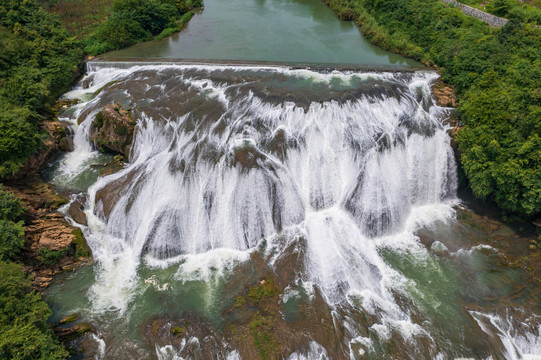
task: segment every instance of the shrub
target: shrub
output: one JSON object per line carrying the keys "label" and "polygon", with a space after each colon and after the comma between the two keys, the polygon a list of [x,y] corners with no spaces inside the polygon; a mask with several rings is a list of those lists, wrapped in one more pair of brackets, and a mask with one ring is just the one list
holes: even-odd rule
{"label": "shrub", "polygon": [[53,250],[46,248],[41,248],[37,250],[37,259],[44,265],[48,266],[52,266],[58,264],[58,263],[62,257],[66,256],[67,253],[69,249],[68,248],[59,250]]}
{"label": "shrub", "polygon": [[10,259],[19,252],[24,245],[25,240],[24,233],[24,227],[22,222],[17,223],[7,220],[0,220],[0,260],[6,260]]}
{"label": "shrub", "polygon": [[9,191],[5,190],[0,183],[0,219],[9,220],[19,220],[21,216],[25,210],[21,200]]}
{"label": "shrub", "polygon": [[69,353],[61,346],[48,325],[47,320],[51,313],[46,303],[41,300],[41,296],[32,289],[31,282],[26,276],[21,265],[0,261],[0,309],[0,355],[0,359],[9,359],[30,360],[39,359],[46,360],[65,359]]}

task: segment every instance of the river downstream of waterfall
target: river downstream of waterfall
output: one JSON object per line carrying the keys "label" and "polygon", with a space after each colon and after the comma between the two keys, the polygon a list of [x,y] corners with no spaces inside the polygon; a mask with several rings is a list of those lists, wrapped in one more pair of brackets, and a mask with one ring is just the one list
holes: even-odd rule
{"label": "river downstream of waterfall", "polygon": [[[528,295],[512,296],[524,276],[521,271],[501,266],[497,249],[470,241],[482,233],[457,223],[456,166],[446,125],[450,109],[436,106],[430,90],[438,75],[431,71],[385,72],[294,69],[283,66],[258,66],[157,64],[118,66],[90,62],[87,76],[65,98],[81,100],[59,117],[73,125],[75,149],[55,162],[48,171],[49,180],[58,189],[86,199],[84,210],[89,226],[80,225],[93,253],[95,264],[66,275],[50,288],[47,295],[56,319],[75,313],[95,327],[93,356],[102,359],[251,359],[241,343],[254,341],[250,336],[238,339],[232,327],[240,328],[255,316],[272,316],[250,309],[234,312],[232,306],[250,287],[271,279],[279,292],[273,338],[281,359],[541,359],[539,304],[530,304]],[[90,130],[97,113],[109,103],[129,110],[137,126],[126,167],[111,175],[98,177],[94,165],[107,160],[90,141]],[[179,334],[169,331],[182,319],[184,326]]]}

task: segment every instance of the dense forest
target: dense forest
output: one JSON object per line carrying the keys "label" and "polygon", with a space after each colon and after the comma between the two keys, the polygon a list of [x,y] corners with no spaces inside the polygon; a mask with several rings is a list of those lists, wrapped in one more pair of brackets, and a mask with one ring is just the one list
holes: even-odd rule
{"label": "dense forest", "polygon": [[479,198],[494,200],[508,220],[525,219],[535,217],[541,209],[541,30],[513,19],[502,29],[496,29],[463,14],[459,10],[433,0],[326,0],[329,6],[343,18],[356,20],[366,37],[379,46],[418,60],[439,66],[443,80],[455,87],[459,99],[458,112],[463,126],[458,133],[457,139],[460,152],[461,164],[474,194]]}

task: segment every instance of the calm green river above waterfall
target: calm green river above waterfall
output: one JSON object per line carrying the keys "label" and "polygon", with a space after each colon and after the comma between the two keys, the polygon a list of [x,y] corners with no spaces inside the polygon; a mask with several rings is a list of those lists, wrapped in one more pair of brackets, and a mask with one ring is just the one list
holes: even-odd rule
{"label": "calm green river above waterfall", "polygon": [[211,60],[227,60],[325,64],[419,66],[419,63],[381,49],[371,44],[363,38],[359,29],[353,22],[340,21],[332,11],[320,0],[206,0],[203,12],[194,16],[186,28],[179,33],[160,41],[152,41],[136,45],[129,48],[108,53],[104,57],[110,59],[135,58],[165,58]]}
{"label": "calm green river above waterfall", "polygon": [[[72,343],[77,352],[72,359],[222,359],[226,360],[433,359],[541,359],[541,288],[531,274],[515,264],[525,253],[501,250],[501,244],[523,241],[507,226],[468,210],[457,195],[457,168],[447,126],[452,109],[438,106],[431,93],[439,74],[416,63],[369,45],[353,23],[340,21],[321,1],[206,0],[204,11],[193,18],[186,29],[172,37],[116,51],[87,64],[87,75],[63,98],[76,100],[58,118],[72,126],[74,149],[48,165],[42,176],[83,211],[85,224],[74,223],[66,204],[62,209],[69,221],[80,227],[92,251],[94,264],[58,275],[44,294],[53,311],[52,323],[75,313],[77,324],[89,324],[91,331]],[[135,125],[132,147],[125,163],[110,175],[99,176],[99,169],[113,157],[99,152],[90,137],[99,125],[111,120],[97,115],[110,104],[128,111]]]}

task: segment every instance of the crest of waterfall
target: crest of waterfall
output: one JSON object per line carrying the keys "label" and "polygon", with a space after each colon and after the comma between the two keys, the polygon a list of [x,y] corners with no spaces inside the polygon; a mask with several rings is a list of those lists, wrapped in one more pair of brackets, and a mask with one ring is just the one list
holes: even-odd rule
{"label": "crest of waterfall", "polygon": [[[118,175],[102,179],[92,190],[97,193],[122,182],[114,204],[95,203],[94,213],[107,222],[107,235],[123,239],[140,255],[148,254],[156,258],[168,258],[183,254],[195,254],[222,247],[243,250],[254,247],[262,238],[269,238],[286,227],[312,224],[318,216],[332,209],[343,213],[349,226],[355,226],[360,236],[369,238],[400,231],[414,206],[437,203],[454,196],[455,187],[454,160],[448,137],[441,123],[442,109],[431,104],[429,89],[434,73],[384,74],[323,74],[281,69],[227,69],[239,78],[228,84],[221,70],[202,67],[161,67],[150,69],[143,67],[127,76],[115,89],[122,88],[138,115],[138,129],[133,145],[131,164]],[[284,89],[292,80],[314,83],[331,89],[307,94],[301,89]],[[268,83],[251,84],[258,75],[268,77]],[[328,217],[318,222],[330,224]],[[95,113],[90,110],[88,123]],[[150,77],[149,72],[155,72],[157,78]],[[392,83],[394,90],[385,89]]]}

